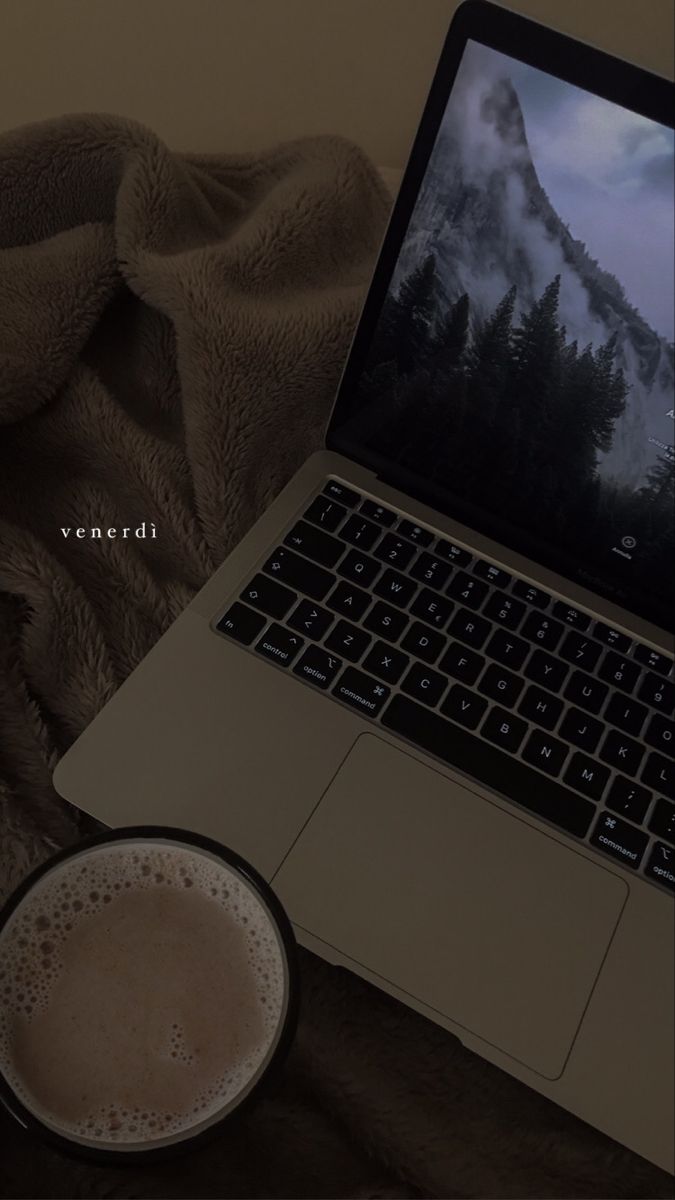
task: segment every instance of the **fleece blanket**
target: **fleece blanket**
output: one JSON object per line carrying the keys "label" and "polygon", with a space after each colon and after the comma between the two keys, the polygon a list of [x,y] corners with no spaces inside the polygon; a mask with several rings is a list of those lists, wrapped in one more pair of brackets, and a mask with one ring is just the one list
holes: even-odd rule
{"label": "fleece blanket", "polygon": [[[317,448],[387,217],[391,196],[363,152],[339,137],[300,139],[259,154],[175,155],[149,129],[111,116],[86,114],[39,123],[0,137],[0,900],[37,862],[91,830],[91,822],[57,797],[50,780],[54,765],[308,454]],[[356,978],[302,953],[302,1017],[296,1042],[274,1091],[204,1149],[158,1167],[101,1168],[62,1157],[34,1142],[0,1111],[0,1195],[9,1197],[667,1197],[672,1185],[662,1173],[463,1049],[459,1041]],[[157,525],[156,539],[84,541],[62,536],[62,528],[138,525],[140,517]]]}

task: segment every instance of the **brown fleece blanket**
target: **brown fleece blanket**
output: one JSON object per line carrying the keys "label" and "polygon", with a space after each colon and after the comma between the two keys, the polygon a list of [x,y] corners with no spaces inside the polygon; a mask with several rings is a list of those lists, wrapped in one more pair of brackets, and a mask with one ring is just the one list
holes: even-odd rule
{"label": "brown fleece blanket", "polygon": [[[57,761],[307,455],[317,447],[389,209],[388,191],[362,152],[338,137],[303,139],[255,155],[174,155],[151,132],[131,122],[100,115],[63,118],[0,135],[0,900],[48,853],[88,832],[91,824],[57,797],[50,780]],[[0,1195],[23,1197],[667,1197],[672,1187],[663,1174],[463,1049],[457,1040],[363,982],[303,952],[303,1008],[297,1040],[275,1091],[207,1147],[167,1165],[121,1169],[84,1165],[39,1146],[0,1112]],[[61,527],[138,526],[141,520],[157,524],[155,541],[64,539]]]}

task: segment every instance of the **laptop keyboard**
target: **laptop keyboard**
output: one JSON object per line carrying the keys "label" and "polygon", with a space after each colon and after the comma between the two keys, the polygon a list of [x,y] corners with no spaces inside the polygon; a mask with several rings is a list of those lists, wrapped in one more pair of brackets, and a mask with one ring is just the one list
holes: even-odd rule
{"label": "laptop keyboard", "polygon": [[671,891],[675,891],[675,801],[673,660],[555,597],[331,478],[218,622],[217,630],[447,764],[471,776],[545,820]]}

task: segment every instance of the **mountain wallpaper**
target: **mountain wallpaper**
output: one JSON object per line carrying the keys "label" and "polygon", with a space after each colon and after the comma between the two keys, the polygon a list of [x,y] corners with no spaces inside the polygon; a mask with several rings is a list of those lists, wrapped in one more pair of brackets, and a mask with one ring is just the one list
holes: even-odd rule
{"label": "mountain wallpaper", "polygon": [[673,291],[673,133],[473,42],[468,44],[403,244],[348,420],[349,437],[467,500],[610,570],[648,572],[650,584],[666,595],[674,594],[675,509]]}

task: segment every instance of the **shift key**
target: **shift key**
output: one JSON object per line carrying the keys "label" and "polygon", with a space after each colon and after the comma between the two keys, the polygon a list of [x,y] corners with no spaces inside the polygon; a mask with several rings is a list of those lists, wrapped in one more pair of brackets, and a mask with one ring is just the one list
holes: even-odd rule
{"label": "shift key", "polygon": [[263,571],[268,575],[316,600],[323,599],[335,581],[335,576],[321,567],[303,558],[284,547],[278,547],[264,564]]}

